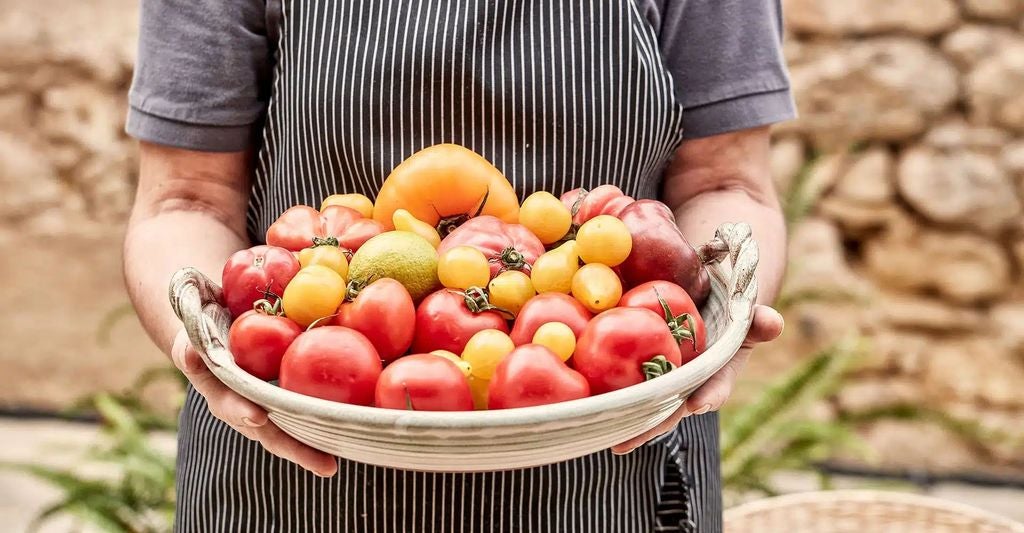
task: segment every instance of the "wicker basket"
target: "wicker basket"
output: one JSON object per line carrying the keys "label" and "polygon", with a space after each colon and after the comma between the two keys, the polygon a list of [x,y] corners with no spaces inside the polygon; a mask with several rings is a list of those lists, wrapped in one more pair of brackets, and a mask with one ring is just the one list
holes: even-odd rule
{"label": "wicker basket", "polygon": [[759,500],[730,509],[725,514],[725,531],[729,533],[763,532],[810,533],[1024,533],[1024,524],[969,506],[936,498],[905,493],[886,491],[851,490],[811,492],[795,494]]}
{"label": "wicker basket", "polygon": [[170,300],[195,346],[216,376],[230,388],[267,410],[272,421],[296,439],[318,449],[355,461],[410,470],[456,472],[476,472],[532,467],[567,460],[611,447],[651,428],[668,417],[695,390],[730,360],[740,347],[749,327],[757,288],[753,275],[757,262],[757,249],[747,224],[726,224],[719,228],[714,239],[697,250],[711,274],[712,290],[703,312],[710,346],[700,357],[662,377],[621,390],[573,401],[537,407],[475,412],[425,412],[382,409],[331,402],[287,391],[249,375],[235,364],[226,342],[231,318],[220,302],[220,288],[193,268],[176,273],[170,287]]}

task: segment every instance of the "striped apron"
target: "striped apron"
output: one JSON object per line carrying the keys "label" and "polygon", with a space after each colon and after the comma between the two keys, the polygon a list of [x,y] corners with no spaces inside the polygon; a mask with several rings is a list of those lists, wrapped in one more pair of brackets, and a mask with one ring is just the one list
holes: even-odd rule
{"label": "striped apron", "polygon": [[[631,0],[522,0],[518,1],[468,0],[283,0],[276,20],[274,80],[252,187],[248,223],[253,242],[260,242],[270,222],[295,203],[317,206],[330,193],[355,192],[373,198],[390,170],[413,152],[435,143],[454,142],[481,153],[506,175],[522,198],[539,189],[559,194],[572,188],[614,183],[636,198],[657,198],[662,167],[681,140],[681,107],[673,96],[672,80],[659,55],[656,34]],[[721,503],[716,414],[688,418],[674,431],[624,457],[605,452],[538,468],[483,474],[413,473],[339,459],[339,475],[322,479],[270,454],[210,415],[202,397],[189,389],[179,432],[177,531],[198,532],[579,532],[721,531]]]}

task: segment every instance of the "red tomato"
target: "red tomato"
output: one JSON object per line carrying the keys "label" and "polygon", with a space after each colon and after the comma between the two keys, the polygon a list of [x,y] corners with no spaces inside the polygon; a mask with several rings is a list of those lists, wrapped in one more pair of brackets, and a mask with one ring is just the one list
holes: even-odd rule
{"label": "red tomato", "polygon": [[[706,349],[706,330],[705,325],[693,301],[682,287],[667,281],[657,280],[642,284],[624,294],[618,303],[620,307],[646,308],[664,317],[673,335],[680,344],[682,365],[689,362]],[[662,302],[668,307],[667,311]]]}
{"label": "red tomato", "polygon": [[468,294],[457,291],[442,289],[426,297],[419,305],[416,314],[415,334],[412,347],[414,352],[424,353],[436,350],[446,350],[460,355],[470,338],[478,332],[487,329],[495,329],[508,333],[508,325],[501,313],[492,309],[487,309],[486,297],[479,293]]}
{"label": "red tomato", "polygon": [[282,359],[279,384],[284,389],[315,397],[338,402],[367,406],[373,403],[377,381],[382,371],[381,361],[371,342],[362,334],[352,329],[339,326],[323,326],[306,331],[298,336],[285,353]]}
{"label": "red tomato", "polygon": [[234,318],[252,309],[256,301],[266,298],[269,293],[279,298],[283,295],[285,287],[298,271],[300,267],[298,260],[287,250],[279,247],[262,245],[235,252],[226,262],[222,274],[223,295],[225,303]]}
{"label": "red tomato", "polygon": [[604,312],[592,319],[578,340],[573,359],[574,366],[589,382],[593,394],[599,394],[627,387],[649,379],[645,374],[645,363],[656,362],[655,357],[660,356],[676,367],[682,364],[679,345],[666,325],[663,317],[647,309],[618,307]]}
{"label": "red tomato", "polygon": [[710,292],[710,281],[707,271],[694,249],[681,234],[672,211],[663,203],[653,200],[641,200],[635,202],[622,211],[619,217],[631,232],[633,252],[617,267],[625,286],[633,287],[652,280],[668,280],[682,287],[698,305],[702,305]]}
{"label": "red tomato", "polygon": [[282,247],[292,251],[299,251],[314,244],[314,238],[319,239],[335,238],[340,246],[354,253],[368,239],[383,232],[383,226],[374,220],[364,218],[359,212],[347,207],[337,205],[327,206],[322,213],[309,206],[299,205],[290,208],[280,215],[276,221],[267,229],[266,240],[268,244]]}
{"label": "red tomato", "polygon": [[502,270],[521,270],[529,273],[529,267],[545,250],[543,243],[524,226],[517,224],[510,224],[492,216],[479,216],[465,222],[443,239],[438,250],[439,257],[448,250],[458,246],[471,246],[481,251],[490,261],[492,279]]}
{"label": "red tomato", "polygon": [[236,363],[242,369],[256,377],[266,381],[278,379],[282,357],[291,344],[303,331],[300,326],[288,318],[256,310],[250,310],[240,316],[231,326],[229,333],[229,347]]}
{"label": "red tomato", "polygon": [[398,359],[386,367],[381,375],[376,388],[375,405],[382,408],[424,411],[472,411],[474,407],[472,395],[466,378],[456,365],[451,361],[433,354],[415,354]]}
{"label": "red tomato", "polygon": [[563,361],[548,348],[535,344],[529,344],[518,347],[506,356],[498,366],[488,388],[488,409],[503,409],[550,404],[584,398],[590,395],[590,387],[583,375],[567,366]]}
{"label": "red tomato", "polygon": [[583,189],[574,189],[563,194],[560,198],[563,203],[573,214],[573,223],[578,226],[599,215],[610,215],[617,218],[624,208],[634,202],[633,198],[624,194],[617,186],[605,184],[597,187],[590,192]]}
{"label": "red tomato", "polygon": [[416,310],[410,294],[401,283],[389,278],[382,278],[361,289],[353,301],[344,303],[339,307],[337,315],[334,320],[335,324],[353,329],[365,335],[375,347],[379,355],[385,362],[393,360],[405,353],[409,348],[413,340],[416,316]]}
{"label": "red tomato", "polygon": [[550,292],[538,295],[528,300],[517,316],[510,336],[516,346],[532,343],[537,329],[548,322],[560,322],[566,324],[578,339],[593,315],[575,298],[566,294]]}

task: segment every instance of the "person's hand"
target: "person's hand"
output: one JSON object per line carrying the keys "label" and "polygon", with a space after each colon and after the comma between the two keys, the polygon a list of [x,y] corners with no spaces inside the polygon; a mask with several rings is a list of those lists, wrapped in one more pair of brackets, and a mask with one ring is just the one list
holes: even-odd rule
{"label": "person's hand", "polygon": [[183,328],[176,337],[171,352],[171,358],[176,367],[183,372],[197,392],[205,398],[211,413],[248,438],[258,441],[270,453],[297,464],[321,477],[329,477],[337,473],[337,463],[335,458],[329,454],[314,449],[301,443],[285,433],[269,420],[265,410],[231,390],[214,376],[189,341]]}
{"label": "person's hand", "polygon": [[625,442],[611,447],[614,454],[626,454],[649,441],[671,430],[684,418],[691,415],[698,415],[717,410],[725,403],[730,396],[737,377],[749,358],[752,349],[756,344],[773,340],[781,334],[784,324],[782,316],[773,308],[762,305],[755,306],[752,324],[744,343],[739,351],[726,365],[690,396],[682,406],[667,419],[654,428]]}

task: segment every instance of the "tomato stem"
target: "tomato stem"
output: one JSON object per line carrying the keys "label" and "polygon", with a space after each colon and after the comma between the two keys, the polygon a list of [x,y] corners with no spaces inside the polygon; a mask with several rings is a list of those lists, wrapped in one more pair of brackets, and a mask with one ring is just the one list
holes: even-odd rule
{"label": "tomato stem", "polygon": [[[465,213],[443,217],[441,217],[435,229],[437,230],[440,237],[444,238],[470,219],[479,216],[483,211],[489,196],[489,187],[484,195],[476,212],[472,215]],[[436,208],[433,209],[437,212]]]}
{"label": "tomato stem", "polygon": [[407,410],[414,411],[416,410],[413,405],[412,399],[410,394],[408,388],[404,382],[403,384],[403,389],[405,397],[406,404]]}
{"label": "tomato stem", "polygon": [[320,237],[314,236],[312,239],[312,247],[325,246],[329,246],[340,247],[339,241],[335,236]]}
{"label": "tomato stem", "polygon": [[310,324],[306,329],[306,331],[311,330],[319,325],[323,321],[332,319],[337,316],[337,313],[333,313],[335,314],[328,315],[317,319]]}
{"label": "tomato stem", "polygon": [[589,193],[586,189],[581,188],[578,193],[576,199],[573,204],[571,208],[571,214],[574,218],[578,213],[584,200]]}
{"label": "tomato stem", "polygon": [[279,298],[272,304],[268,298],[264,298],[254,302],[254,310],[272,316],[279,316],[283,314],[283,311],[281,307],[281,301]]}
{"label": "tomato stem", "polygon": [[527,262],[525,256],[520,252],[511,246],[503,249],[500,253],[498,257],[492,257],[488,259],[489,262],[496,263],[501,262],[501,267],[499,272],[503,272],[509,270],[517,270],[529,273],[532,266]]}
{"label": "tomato stem", "polygon": [[641,369],[645,377],[645,382],[661,376],[675,369],[675,365],[663,355],[656,355],[648,361],[641,364]]}
{"label": "tomato stem", "polygon": [[489,298],[485,290],[479,287],[471,287],[465,291],[455,291],[462,295],[469,310],[475,314],[487,311],[496,311],[505,318],[511,320],[515,318],[515,314],[510,311],[494,305],[489,302]]}
{"label": "tomato stem", "polygon": [[656,287],[652,287],[664,313],[666,322],[673,336],[677,342],[681,344],[687,340],[692,344],[694,349],[697,350],[695,327],[693,318],[690,314],[686,313],[677,316],[673,316],[672,311],[666,300],[661,296]]}

